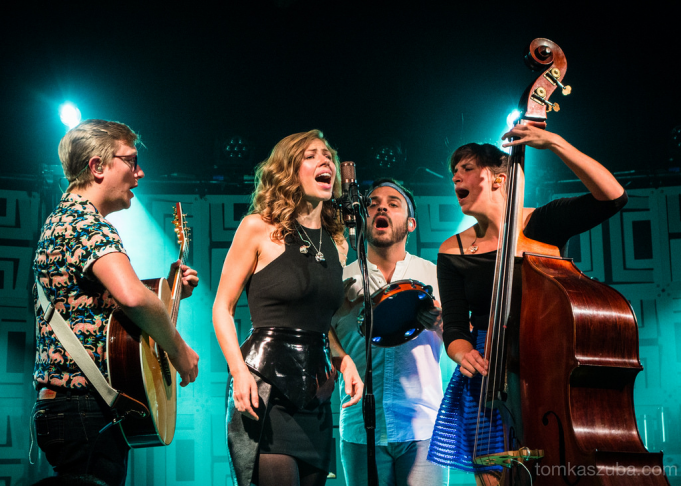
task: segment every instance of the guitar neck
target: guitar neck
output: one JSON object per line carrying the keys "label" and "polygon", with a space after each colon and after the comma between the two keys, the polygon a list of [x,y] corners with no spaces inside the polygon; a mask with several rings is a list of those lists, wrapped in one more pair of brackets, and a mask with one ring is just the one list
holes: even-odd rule
{"label": "guitar neck", "polygon": [[179,304],[182,297],[182,266],[186,264],[186,252],[181,249],[178,259],[180,262],[180,266],[176,268],[172,276],[171,283],[171,299],[172,305],[169,311],[171,320],[176,325],[179,308]]}
{"label": "guitar neck", "polygon": [[175,219],[174,217],[175,231],[178,235],[179,255],[176,261],[179,260],[180,264],[169,278],[171,290],[171,300],[172,304],[169,310],[171,321],[176,325],[179,308],[179,303],[182,297],[182,266],[186,265],[186,261],[188,252],[188,244],[189,240],[188,236],[189,228],[186,227],[185,218],[186,215],[183,214],[181,205],[178,201],[175,208]]}

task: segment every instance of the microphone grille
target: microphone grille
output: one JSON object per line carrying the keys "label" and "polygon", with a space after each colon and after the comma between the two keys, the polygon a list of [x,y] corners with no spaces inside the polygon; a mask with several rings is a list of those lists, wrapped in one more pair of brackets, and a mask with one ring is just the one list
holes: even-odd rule
{"label": "microphone grille", "polygon": [[349,161],[341,162],[340,167],[341,178],[342,182],[354,182],[356,179],[356,166],[355,162]]}

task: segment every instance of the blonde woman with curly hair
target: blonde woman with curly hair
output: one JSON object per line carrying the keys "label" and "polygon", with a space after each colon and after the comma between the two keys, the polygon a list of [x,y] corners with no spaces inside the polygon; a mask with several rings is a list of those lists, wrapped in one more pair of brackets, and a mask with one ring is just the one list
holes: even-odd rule
{"label": "blonde woman with curly hair", "polygon": [[[276,145],[268,158],[258,166],[250,214],[242,220],[226,257],[213,309],[214,329],[232,375],[227,412],[228,431],[227,436],[235,483],[241,486],[293,485],[316,486],[325,484],[332,457],[332,416],[330,401],[337,370],[342,373],[353,405],[360,400],[363,386],[351,357],[344,353],[330,329],[331,318],[344,301],[342,270],[347,253],[347,244],[343,236],[343,227],[336,215],[331,198],[340,195],[339,161],[319,129],[287,136]],[[233,313],[244,288],[247,294],[253,329],[248,339],[239,347]]]}

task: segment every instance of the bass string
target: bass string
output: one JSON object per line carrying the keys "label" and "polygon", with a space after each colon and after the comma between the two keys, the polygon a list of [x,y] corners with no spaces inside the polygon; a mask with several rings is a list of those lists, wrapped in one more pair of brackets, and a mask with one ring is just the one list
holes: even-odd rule
{"label": "bass string", "polygon": [[[496,382],[496,373],[493,372],[496,368],[496,359],[497,353],[492,353],[492,349],[498,349],[499,334],[499,329],[497,316],[499,315],[499,300],[498,298],[499,286],[495,285],[493,291],[490,313],[490,325],[487,332],[492,334],[486,341],[484,355],[485,359],[488,359],[488,374],[482,377],[479,398],[477,415],[476,420],[476,428],[473,457],[489,453],[492,429],[491,424],[494,416],[493,403],[491,408],[487,406],[487,398],[489,394],[490,386],[490,372],[492,377],[492,391]],[[498,256],[495,266],[495,282],[499,280],[501,259]]]}
{"label": "bass string", "polygon": [[[517,231],[517,217],[518,205],[513,203],[517,200],[518,185],[516,178],[522,173],[519,169],[518,159],[523,156],[522,150],[514,146],[511,151],[509,169],[509,184],[505,209],[502,213],[499,227],[503,229],[498,242],[493,292],[490,313],[490,325],[488,331],[492,333],[491,338],[486,341],[491,345],[485,349],[485,357],[488,361],[488,375],[483,377],[480,391],[473,456],[477,458],[480,439],[480,433],[484,435],[485,454],[490,453],[496,405],[496,396],[490,396],[490,374],[491,376],[491,389],[494,394],[500,387],[504,372],[501,361],[504,357],[503,348],[505,340],[505,328],[508,318],[512,286],[512,277],[515,258],[515,239]],[[487,407],[487,397],[491,398],[491,406]],[[480,431],[482,420],[484,424],[486,430]]]}
{"label": "bass string", "polygon": [[[474,451],[475,456],[491,453],[493,427],[496,409],[496,397],[492,395],[498,389],[501,378],[500,373],[498,373],[502,352],[503,339],[500,330],[501,327],[498,322],[491,328],[492,336],[490,340],[490,348],[489,352],[485,353],[489,358],[488,374],[482,378],[479,400]],[[499,315],[499,309],[494,309],[495,317]],[[488,407],[488,397],[490,402]]]}

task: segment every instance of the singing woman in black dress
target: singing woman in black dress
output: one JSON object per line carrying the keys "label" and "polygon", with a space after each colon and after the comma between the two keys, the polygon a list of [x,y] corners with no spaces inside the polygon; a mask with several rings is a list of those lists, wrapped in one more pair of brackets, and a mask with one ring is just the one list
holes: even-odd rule
{"label": "singing woman in black dress", "polygon": [[[329,336],[331,317],[343,302],[342,268],[348,251],[342,224],[336,216],[331,198],[341,194],[337,155],[318,130],[287,136],[275,146],[269,158],[258,166],[250,215],[241,222],[225,260],[213,310],[214,328],[232,377],[227,415],[229,448],[236,485],[247,486],[253,482],[259,486],[324,485],[330,467],[332,448],[332,416],[330,401],[337,369],[343,374],[347,393],[354,398],[348,405],[358,403],[362,392],[362,382],[350,357],[341,350],[334,335]],[[254,330],[240,348],[233,318],[237,302],[245,288]]]}

